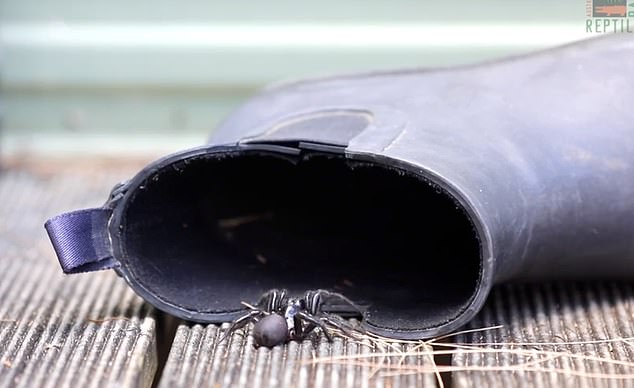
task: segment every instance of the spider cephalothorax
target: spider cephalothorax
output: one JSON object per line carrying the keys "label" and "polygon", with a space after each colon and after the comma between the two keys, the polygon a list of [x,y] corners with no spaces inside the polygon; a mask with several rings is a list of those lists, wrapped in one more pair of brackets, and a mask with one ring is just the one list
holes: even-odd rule
{"label": "spider cephalothorax", "polygon": [[244,326],[250,322],[256,322],[253,331],[256,346],[274,347],[289,340],[302,340],[317,327],[321,329],[327,339],[332,340],[328,327],[339,329],[345,333],[350,333],[354,328],[339,316],[324,312],[322,308],[326,299],[339,299],[351,308],[350,313],[362,314],[360,308],[351,301],[342,295],[325,290],[314,290],[306,291],[302,297],[296,298],[290,297],[287,291],[274,289],[266,292],[255,306],[250,306],[250,311],[233,321],[231,325],[224,334],[221,341],[227,337],[234,331]]}

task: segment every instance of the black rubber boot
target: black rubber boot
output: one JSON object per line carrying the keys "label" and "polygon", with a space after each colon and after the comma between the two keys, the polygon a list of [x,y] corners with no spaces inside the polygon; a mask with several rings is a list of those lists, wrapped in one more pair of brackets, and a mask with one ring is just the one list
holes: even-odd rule
{"label": "black rubber boot", "polygon": [[417,339],[448,333],[467,323],[482,306],[493,284],[513,279],[633,277],[634,273],[634,38],[625,34],[587,41],[526,56],[471,67],[372,74],[310,80],[272,88],[247,102],[215,131],[209,145],[173,155],[152,164],[115,191],[104,208],[63,215],[48,221],[47,228],[66,273],[114,267],[139,294],[160,309],[190,320],[210,322],[230,321],[245,311],[240,301],[255,302],[267,289],[284,288],[295,294],[321,288],[339,292],[364,307],[363,326],[370,332],[397,338]]}

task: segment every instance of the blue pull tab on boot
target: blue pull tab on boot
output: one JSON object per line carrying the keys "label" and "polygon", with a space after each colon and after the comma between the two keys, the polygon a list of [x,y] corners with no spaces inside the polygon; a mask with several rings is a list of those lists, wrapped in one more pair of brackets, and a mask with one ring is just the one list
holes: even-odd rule
{"label": "blue pull tab on boot", "polygon": [[118,262],[113,256],[108,231],[108,225],[112,210],[105,208],[92,208],[66,213],[52,218],[45,223],[45,227],[52,243],[64,273],[70,274],[109,269],[120,266]]}

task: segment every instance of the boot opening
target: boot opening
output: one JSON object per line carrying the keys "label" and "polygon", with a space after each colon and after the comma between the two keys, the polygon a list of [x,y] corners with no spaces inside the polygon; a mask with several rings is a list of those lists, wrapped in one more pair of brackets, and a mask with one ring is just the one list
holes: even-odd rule
{"label": "boot opening", "polygon": [[476,292],[481,274],[481,253],[478,237],[467,213],[446,193],[422,178],[398,169],[373,163],[351,161],[343,155],[320,155],[294,160],[269,151],[243,151],[228,154],[199,156],[163,167],[136,189],[123,211],[121,241],[126,267],[133,280],[168,304],[194,312],[200,317],[242,309],[241,301],[255,303],[264,292],[273,288],[285,288],[298,295],[309,289],[323,288],[341,293],[367,308],[367,318],[374,326],[416,330],[438,326],[454,318],[464,310]]}

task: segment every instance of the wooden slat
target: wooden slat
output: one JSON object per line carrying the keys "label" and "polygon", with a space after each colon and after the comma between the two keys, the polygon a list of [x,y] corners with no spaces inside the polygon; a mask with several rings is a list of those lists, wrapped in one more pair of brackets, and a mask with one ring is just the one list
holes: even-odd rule
{"label": "wooden slat", "polygon": [[107,194],[112,184],[125,177],[131,168],[94,169],[88,165],[82,170],[72,163],[60,164],[55,167],[45,163],[28,167],[16,165],[0,174],[0,313],[0,387],[24,386],[66,387],[87,386],[151,386],[157,365],[155,311],[130,290],[123,281],[110,271],[69,276],[62,275],[44,231],[43,224],[45,219],[61,211],[86,206],[98,206]]}
{"label": "wooden slat", "polygon": [[[512,285],[500,287],[493,292],[485,308],[469,326],[473,329],[504,325],[498,329],[483,330],[459,337],[455,340],[471,347],[453,357],[453,367],[466,369],[452,374],[455,387],[524,387],[541,386],[564,387],[611,387],[632,386],[634,379],[634,349],[632,345],[634,334],[634,289],[631,283],[599,282],[595,283],[551,283],[535,285]],[[485,352],[473,351],[485,348]]]}
{"label": "wooden slat", "polygon": [[[367,339],[357,340],[335,337],[332,343],[327,342],[323,336],[317,335],[302,342],[293,342],[270,349],[253,347],[253,338],[248,332],[238,331],[228,340],[218,343],[222,330],[216,325],[188,325],[183,324],[178,329],[159,387],[181,387],[200,386],[223,387],[412,387],[434,387],[438,385],[433,370],[433,359],[426,352],[431,348],[415,343],[404,344],[394,343],[388,344]],[[417,354],[411,355],[403,353],[416,349],[420,350]],[[385,352],[390,356],[382,356]]]}

